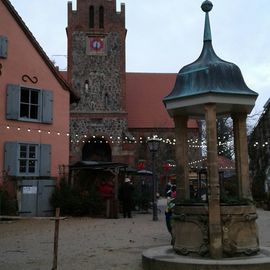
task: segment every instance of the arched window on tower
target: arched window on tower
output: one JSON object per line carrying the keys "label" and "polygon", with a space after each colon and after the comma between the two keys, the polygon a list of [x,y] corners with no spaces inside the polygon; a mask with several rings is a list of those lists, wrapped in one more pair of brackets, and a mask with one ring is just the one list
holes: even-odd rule
{"label": "arched window on tower", "polygon": [[89,11],[89,28],[94,28],[94,6],[90,6]]}
{"label": "arched window on tower", "polygon": [[90,105],[91,103],[91,110],[94,111],[95,109],[95,102],[93,101],[91,101]]}
{"label": "arched window on tower", "polygon": [[87,92],[89,89],[89,81],[87,79],[85,82],[85,91]]}
{"label": "arched window on tower", "polygon": [[102,6],[100,6],[99,11],[99,28],[104,28],[104,7]]}
{"label": "arched window on tower", "polygon": [[109,102],[109,97],[108,93],[105,93],[104,99],[104,103],[106,110],[108,108]]}

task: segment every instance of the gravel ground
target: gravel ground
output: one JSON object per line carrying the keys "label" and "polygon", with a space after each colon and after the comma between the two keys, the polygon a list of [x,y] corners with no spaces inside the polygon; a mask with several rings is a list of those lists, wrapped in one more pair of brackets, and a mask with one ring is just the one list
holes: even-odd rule
{"label": "gravel ground", "polygon": [[[164,217],[164,201],[159,202],[161,211],[158,221],[152,221],[152,213],[144,214],[134,213],[133,218],[129,219],[104,219],[82,218],[69,218],[60,221],[58,264],[58,270],[127,270],[142,270],[141,257],[142,251],[151,247],[170,244],[170,236],[166,229]],[[0,221],[0,269],[3,270],[48,270],[52,268],[53,256],[54,221],[48,220],[18,220],[9,222]],[[265,211],[258,209],[259,218],[258,221],[261,245],[270,247],[270,235],[269,231],[270,223],[270,211]]]}

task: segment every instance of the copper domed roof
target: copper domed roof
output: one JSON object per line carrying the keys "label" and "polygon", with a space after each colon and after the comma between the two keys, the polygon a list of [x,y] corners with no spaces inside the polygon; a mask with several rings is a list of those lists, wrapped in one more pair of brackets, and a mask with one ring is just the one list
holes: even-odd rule
{"label": "copper domed roof", "polygon": [[[257,97],[257,93],[248,88],[244,80],[241,72],[238,66],[232,63],[223,60],[217,56],[213,48],[211,34],[209,18],[208,12],[212,9],[212,3],[208,0],[203,2],[202,9],[206,14],[205,18],[204,41],[202,52],[196,61],[183,67],[179,72],[176,79],[175,85],[170,94],[163,99],[163,100],[167,108],[168,103],[187,98],[195,98],[199,96],[211,95],[209,102],[215,101],[212,96],[229,95],[239,95],[245,98],[250,97],[253,99]],[[207,104],[207,98],[202,101]]]}

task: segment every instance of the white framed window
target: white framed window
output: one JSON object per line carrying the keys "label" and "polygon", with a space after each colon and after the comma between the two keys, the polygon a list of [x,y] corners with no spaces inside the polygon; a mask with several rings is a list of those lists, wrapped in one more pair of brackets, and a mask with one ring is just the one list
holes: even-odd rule
{"label": "white framed window", "polygon": [[19,174],[30,175],[37,175],[38,173],[38,155],[39,157],[38,149],[38,145],[33,144],[29,144],[21,143],[19,145],[19,161],[18,159],[19,165]]}
{"label": "white framed window", "polygon": [[20,118],[25,119],[35,120],[39,120],[40,118],[40,106],[41,102],[40,100],[41,92],[38,90],[22,87],[20,93]]}

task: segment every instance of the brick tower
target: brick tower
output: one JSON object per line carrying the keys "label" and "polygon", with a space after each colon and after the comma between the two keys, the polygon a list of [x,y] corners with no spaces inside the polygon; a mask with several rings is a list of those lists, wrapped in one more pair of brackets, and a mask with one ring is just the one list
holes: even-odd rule
{"label": "brick tower", "polygon": [[68,46],[68,80],[80,98],[78,103],[71,106],[70,122],[71,136],[71,163],[81,160],[111,161],[118,162],[129,162],[130,152],[123,148],[122,143],[118,143],[127,133],[128,126],[127,121],[125,94],[125,39],[126,35],[125,22],[125,7],[122,3],[120,12],[116,12],[116,0],[77,0],[77,10],[72,10],[72,3],[68,2],[68,24],[67,28]]}

